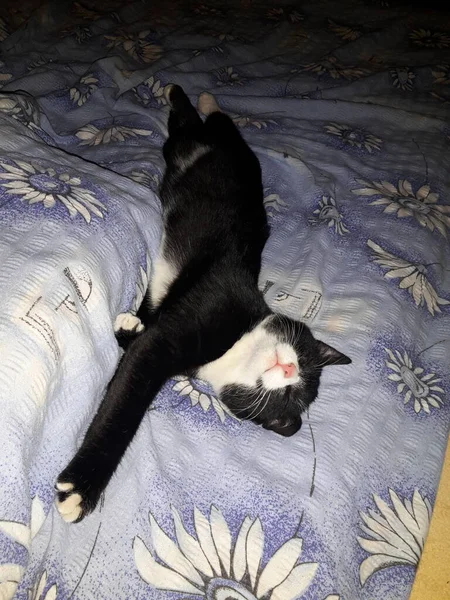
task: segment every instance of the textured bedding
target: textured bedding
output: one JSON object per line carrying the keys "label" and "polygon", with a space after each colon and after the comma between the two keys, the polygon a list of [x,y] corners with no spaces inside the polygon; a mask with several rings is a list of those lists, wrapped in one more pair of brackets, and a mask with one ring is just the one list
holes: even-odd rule
{"label": "textured bedding", "polygon": [[[170,2],[45,3],[12,32],[6,10],[1,24],[0,107],[0,600],[108,600],[112,599],[407,600],[428,529],[449,428],[450,219],[448,155],[450,148],[450,25],[443,14],[420,13],[390,2],[349,0],[345,2],[260,3]],[[216,94],[219,104],[230,113],[261,160],[271,235],[265,251],[260,284],[272,309],[305,321],[319,337],[352,357],[352,365],[324,370],[320,392],[297,435],[286,439],[230,415],[204,383],[181,375],[166,384],[147,415],[98,508],[79,525],[64,524],[54,506],[54,481],[78,446],[120,358],[112,323],[119,312],[136,312],[150,277],[161,233],[160,210],[156,192],[163,168],[161,148],[166,136],[167,108],[162,90],[168,82],[180,83],[193,100],[204,89]]]}

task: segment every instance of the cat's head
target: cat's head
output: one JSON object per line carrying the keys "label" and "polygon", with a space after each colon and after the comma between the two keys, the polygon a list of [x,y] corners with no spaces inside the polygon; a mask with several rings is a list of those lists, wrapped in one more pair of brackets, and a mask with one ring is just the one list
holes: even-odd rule
{"label": "cat's head", "polygon": [[217,360],[201,368],[198,374],[202,378],[210,382],[222,401],[240,418],[249,419],[284,436],[291,436],[299,430],[302,424],[301,413],[307,409],[317,396],[322,369],[329,365],[342,365],[352,363],[349,358],[330,346],[314,338],[308,327],[302,323],[280,315],[273,314],[257,325],[254,329],[242,336],[230,350]]}

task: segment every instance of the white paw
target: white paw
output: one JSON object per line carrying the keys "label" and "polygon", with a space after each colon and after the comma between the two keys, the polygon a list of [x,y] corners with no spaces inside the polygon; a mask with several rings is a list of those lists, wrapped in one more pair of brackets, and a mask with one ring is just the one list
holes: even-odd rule
{"label": "white paw", "polygon": [[114,324],[114,329],[115,333],[122,331],[141,333],[144,329],[144,326],[141,321],[137,316],[130,313],[120,313],[116,318]]}
{"label": "white paw", "polygon": [[[56,503],[57,509],[64,521],[72,523],[77,520],[81,514],[82,510],[81,504],[83,499],[81,495],[77,493],[73,493],[68,495],[65,499],[61,501],[57,498]],[[58,491],[66,493],[73,489],[73,483],[57,483],[56,487]]]}
{"label": "white paw", "polygon": [[198,109],[203,115],[207,116],[214,112],[220,112],[219,106],[218,106],[216,101],[213,95],[207,92],[202,92],[198,99]]}

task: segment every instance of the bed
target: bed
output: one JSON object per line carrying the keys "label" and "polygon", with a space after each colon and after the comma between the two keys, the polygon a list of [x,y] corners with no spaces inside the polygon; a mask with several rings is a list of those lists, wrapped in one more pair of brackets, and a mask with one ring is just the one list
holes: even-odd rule
{"label": "bed", "polygon": [[[444,15],[384,0],[277,2],[152,1],[82,3],[69,1],[24,4],[22,12],[9,1],[1,8],[0,119],[0,599],[54,600],[167,599],[379,600],[408,598],[429,526],[449,430],[450,219],[448,155],[450,150],[450,24]],[[271,235],[264,254],[260,285],[271,308],[307,323],[316,335],[352,357],[352,365],[324,371],[318,400],[310,408],[298,435],[286,439],[233,417],[202,382],[180,375],[163,387],[95,512],[79,524],[65,524],[54,507],[54,482],[79,445],[121,356],[112,329],[117,314],[137,311],[149,280],[162,229],[157,195],[168,111],[162,90],[169,83],[181,84],[194,102],[201,91],[213,91],[221,107],[230,113],[261,161]]]}

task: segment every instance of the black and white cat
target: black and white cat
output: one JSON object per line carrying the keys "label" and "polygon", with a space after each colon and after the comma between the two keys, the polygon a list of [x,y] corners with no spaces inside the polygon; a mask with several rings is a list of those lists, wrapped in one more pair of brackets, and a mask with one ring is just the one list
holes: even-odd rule
{"label": "black and white cat", "polygon": [[[147,298],[137,316],[119,315],[117,323],[122,341],[128,341],[126,350],[98,411],[76,455],[59,477],[56,485],[58,511],[67,522],[79,521],[94,509],[155,396],[167,379],[181,373],[207,380],[222,401],[240,418],[249,419],[281,435],[290,436],[301,428],[301,413],[316,399],[322,368],[328,365],[349,364],[351,359],[315,338],[304,324],[271,312],[257,286],[262,251],[269,234],[265,211],[259,161],[228,116],[220,112],[213,97],[205,92],[199,97],[199,111],[208,116],[204,123],[180,86],[167,86],[166,95],[171,108],[168,125],[169,135],[163,150],[167,167],[160,191],[165,227]],[[133,330],[134,339],[124,338],[124,330]]]}

